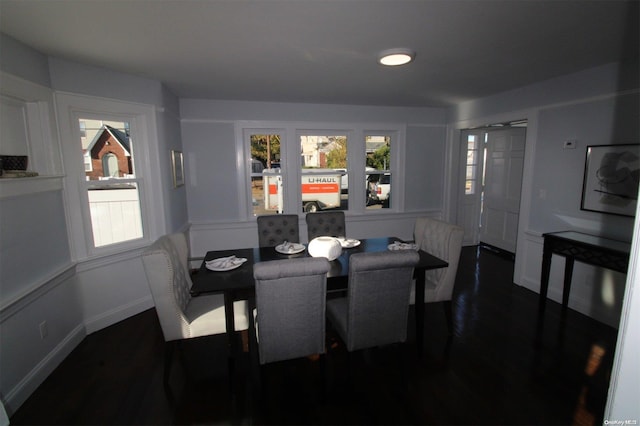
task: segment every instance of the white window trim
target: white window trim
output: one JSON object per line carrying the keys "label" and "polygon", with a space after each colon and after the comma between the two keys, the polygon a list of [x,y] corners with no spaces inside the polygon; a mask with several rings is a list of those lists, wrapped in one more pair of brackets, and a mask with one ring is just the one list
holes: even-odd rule
{"label": "white window trim", "polygon": [[[68,93],[58,92],[55,95],[60,133],[61,147],[66,167],[65,186],[65,198],[67,206],[67,220],[70,236],[72,255],[75,260],[81,261],[120,253],[128,250],[145,247],[161,234],[161,225],[164,221],[164,210],[162,204],[162,192],[160,176],[156,160],[153,166],[151,159],[152,153],[158,153],[157,137],[154,106]],[[136,180],[140,182],[139,192],[143,231],[142,238],[94,248],[92,229],[86,192],[84,186],[85,175],[83,154],[79,148],[80,132],[77,120],[82,117],[86,118],[99,117],[129,122],[135,139],[136,147]]]}
{"label": "white window trim", "polygon": [[[387,136],[391,138],[391,149],[389,170],[391,174],[391,188],[390,192],[392,195],[390,208],[371,211],[367,211],[375,214],[382,211],[382,213],[389,212],[400,212],[404,211],[404,190],[405,174],[403,164],[405,164],[406,152],[405,126],[389,126],[378,129],[374,129],[368,128],[364,130],[362,138],[363,142],[366,136]],[[364,146],[361,152],[365,152]]]}
{"label": "white window trim", "polygon": [[[349,173],[349,209],[344,211],[346,215],[383,215],[389,213],[404,212],[404,190],[405,172],[402,166],[405,162],[406,150],[406,125],[395,123],[330,123],[251,121],[237,121],[235,125],[236,145],[236,164],[238,188],[238,202],[245,221],[254,220],[248,181],[251,167],[249,147],[247,143],[249,134],[262,133],[280,134],[282,139],[281,144],[281,162],[283,179],[288,183],[292,178],[300,182],[301,174],[299,157],[300,153],[299,139],[300,135],[319,134],[346,134],[348,139],[347,161]],[[387,135],[392,137],[391,154],[391,164],[392,178],[391,189],[393,196],[390,208],[371,210],[366,209],[364,180],[365,176],[365,135]],[[285,185],[285,214],[296,214],[301,217],[305,216],[300,207],[302,203],[299,185],[289,185]],[[362,191],[355,191],[356,176],[362,176]]]}
{"label": "white window trim", "polygon": [[[349,126],[344,127],[333,124],[328,125],[319,127],[316,125],[304,128],[298,127],[295,130],[295,140],[292,147],[287,147],[287,150],[295,151],[298,159],[296,166],[294,179],[299,183],[302,181],[302,171],[300,163],[300,138],[303,136],[330,136],[345,135],[347,138],[347,171],[351,175],[351,165],[354,157],[351,152],[354,145],[358,146],[356,130]],[[289,197],[294,197],[295,206],[289,207],[292,209],[297,208],[296,214],[305,215],[302,211],[302,196],[300,184],[291,188],[287,188]],[[347,215],[352,209],[352,192],[364,192],[364,183],[363,186],[363,191],[353,191],[351,187],[349,188],[348,199],[348,209],[343,212]]]}

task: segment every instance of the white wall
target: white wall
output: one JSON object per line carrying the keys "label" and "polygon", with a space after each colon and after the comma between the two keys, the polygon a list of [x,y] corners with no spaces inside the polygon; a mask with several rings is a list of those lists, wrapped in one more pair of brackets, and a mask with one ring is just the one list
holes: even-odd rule
{"label": "white wall", "polygon": [[[637,355],[640,350],[640,336],[633,308],[638,306],[638,227],[633,230],[633,219],[581,211],[579,202],[586,144],[640,143],[639,82],[640,74],[637,63],[629,65],[610,64],[460,105],[450,112],[452,127],[459,129],[519,119],[528,119],[527,142],[514,282],[539,293],[542,246],[541,232],[573,229],[635,240],[628,277],[576,262],[569,306],[612,326],[620,326],[615,361],[605,419],[613,421],[638,420],[637,388],[639,378]],[[559,302],[561,298],[563,260],[553,255],[549,298]],[[577,149],[564,151],[560,144],[567,139],[577,139]],[[604,302],[602,288],[613,290],[613,304]],[[459,138],[459,132],[453,131],[450,138],[455,143]]]}
{"label": "white wall", "polygon": [[[619,81],[619,75],[630,75],[616,63],[603,66],[525,87],[498,95],[466,103],[451,111],[452,126],[459,129],[517,119],[528,119],[524,176],[514,282],[539,292],[542,249],[542,233],[569,229],[629,240],[632,234],[633,218],[582,211],[580,205],[586,150],[587,145],[639,142],[638,80]],[[613,326],[618,325],[625,279],[623,275],[576,262],[569,304],[570,307]],[[563,258],[553,256],[548,297],[556,301],[561,301],[564,264]],[[563,150],[563,142],[568,139],[577,140],[576,149]],[[613,301],[604,300],[603,285],[614,292]],[[452,133],[452,139],[459,137],[459,133]]]}
{"label": "white wall", "polygon": [[158,166],[153,172],[161,182],[163,207],[162,212],[162,234],[187,228],[187,215],[186,192],[184,188],[173,188],[170,161],[170,150],[182,150],[180,131],[179,104],[177,98],[161,82],[58,58],[49,57],[49,65],[52,88],[56,91],[87,95],[110,99],[154,106],[156,113],[156,130],[158,150],[153,152],[150,166]]}
{"label": "white wall", "polygon": [[[9,415],[13,414],[19,407],[86,335],[82,317],[82,310],[78,299],[74,268],[71,267],[48,278],[31,283],[32,291],[18,298],[8,299],[3,296],[0,312],[0,395]],[[45,328],[45,334],[41,335],[41,327]]]}
{"label": "white wall", "polygon": [[[245,191],[238,175],[238,138],[242,139],[241,131],[243,123],[256,123],[256,127],[265,126],[275,127],[282,130],[292,139],[296,128],[306,129],[340,127],[357,131],[383,129],[390,124],[397,125],[405,129],[406,144],[400,166],[404,175],[404,203],[393,215],[389,212],[347,211],[347,228],[350,235],[357,237],[392,234],[401,238],[412,238],[414,218],[419,215],[442,216],[446,177],[446,137],[445,110],[435,108],[412,108],[298,104],[182,99],[180,103],[182,123],[182,136],[185,158],[187,197],[189,212],[191,247],[195,255],[201,255],[208,250],[226,247],[244,247],[257,245],[256,219],[246,213],[241,198]],[[301,215],[300,228],[301,236],[306,236],[305,217]]]}
{"label": "white wall", "polygon": [[[38,113],[33,117],[29,115],[27,124],[29,140],[20,141],[30,156],[30,169],[41,173],[41,177],[28,180],[0,180],[0,395],[9,413],[13,413],[85,335],[81,308],[76,290],[75,271],[67,235],[66,213],[60,175],[62,171],[51,90],[48,86],[49,81],[46,57],[7,37],[0,35],[2,47],[0,60],[2,81],[0,92],[35,107]],[[41,327],[46,332],[41,336]]]}
{"label": "white wall", "polygon": [[[637,359],[640,351],[640,290],[640,237],[640,223],[638,219],[634,226],[635,239],[632,248],[627,285],[625,291],[624,302],[613,368],[604,420],[613,425],[615,421],[636,420],[640,417],[640,409],[638,405],[638,394],[640,379],[640,364]],[[640,204],[636,212],[636,217],[640,217]]]}
{"label": "white wall", "polygon": [[[458,138],[455,129],[523,118],[529,119],[522,214],[516,263],[516,282],[538,291],[541,251],[540,233],[567,223],[586,230],[605,229],[615,235],[631,235],[631,221],[581,211],[575,206],[576,176],[563,174],[569,168],[556,164],[550,169],[536,156],[553,158],[559,143],[572,131],[580,144],[574,153],[559,152],[567,163],[577,168],[582,162],[584,146],[593,140],[620,134],[638,141],[637,120],[633,107],[638,104],[637,72],[622,72],[613,64],[460,105],[446,117],[445,110],[430,108],[396,108],[194,100],[182,100],[178,111],[175,98],[158,82],[49,57],[49,70],[46,66],[47,58],[19,43],[2,36],[1,69],[58,90],[152,105],[156,107],[158,150],[151,159],[162,186],[162,225],[168,233],[192,223],[191,245],[197,255],[214,248],[253,245],[257,240],[254,222],[237,222],[238,198],[233,187],[220,195],[215,186],[229,181],[228,172],[235,173],[236,122],[245,121],[364,123],[399,123],[406,127],[405,176],[405,213],[348,215],[348,230],[356,237],[396,234],[400,238],[410,238],[416,215],[450,216],[455,210],[455,180]],[[1,287],[28,291],[8,300],[3,290],[0,306],[1,347],[0,366],[0,393],[11,414],[89,330],[99,329],[150,305],[139,260],[128,252],[104,262],[96,261],[76,266],[70,257],[68,242],[59,240],[57,232],[66,233],[65,219],[59,208],[59,187],[51,194],[35,195],[27,203],[36,203],[41,211],[54,211],[44,222],[59,227],[33,239],[40,245],[59,251],[46,263],[29,263],[33,270],[27,273],[25,287],[2,276]],[[570,306],[610,322],[618,316],[615,308],[600,313],[592,299],[594,285],[574,286]],[[169,162],[170,149],[181,149],[185,152],[187,186],[172,189]],[[11,246],[3,234],[0,240],[0,251],[21,250],[15,257],[28,262],[36,246]],[[24,203],[2,200],[2,215],[18,218]],[[555,258],[549,296],[559,299],[559,262]],[[596,273],[576,267],[576,279],[586,284]],[[563,204],[539,203],[539,189],[546,189],[547,200],[557,198]],[[32,223],[27,220],[16,222],[14,233],[27,232]],[[48,322],[48,337],[40,338],[41,321]],[[636,82],[620,81],[620,75],[636,76]],[[564,177],[550,184],[548,176]],[[637,353],[637,345],[630,344],[633,353]],[[535,209],[535,218],[528,210]]]}
{"label": "white wall", "polygon": [[[154,235],[188,229],[185,187],[173,189],[169,158],[171,149],[181,150],[179,111],[177,98],[158,82],[47,57],[24,45],[0,34],[2,47],[0,62],[2,81],[1,92],[15,98],[35,103],[42,109],[51,112],[51,123],[47,114],[41,116],[42,121],[38,128],[28,129],[36,155],[30,161],[43,176],[33,179],[0,181],[0,337],[0,396],[11,415],[86,334],[115,323],[153,305],[139,257],[139,250],[78,263],[69,238],[69,216],[79,208],[69,205],[64,189],[57,126],[55,122],[52,89],[154,106],[154,151],[144,165],[152,169],[154,195],[160,202],[152,217]],[[43,322],[47,331],[46,336],[40,337]]]}

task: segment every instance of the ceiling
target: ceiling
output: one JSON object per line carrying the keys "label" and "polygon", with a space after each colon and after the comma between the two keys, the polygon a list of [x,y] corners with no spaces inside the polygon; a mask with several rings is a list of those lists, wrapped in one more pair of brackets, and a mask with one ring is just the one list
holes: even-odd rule
{"label": "ceiling", "polygon": [[[401,0],[229,0],[0,0],[0,31],[46,54],[161,81],[178,97],[334,104],[441,107],[510,90],[518,87],[638,55],[638,1],[599,0],[591,1],[444,0],[405,1]],[[412,48],[417,53],[414,63],[399,67],[384,67],[376,63],[379,51],[396,47]]]}

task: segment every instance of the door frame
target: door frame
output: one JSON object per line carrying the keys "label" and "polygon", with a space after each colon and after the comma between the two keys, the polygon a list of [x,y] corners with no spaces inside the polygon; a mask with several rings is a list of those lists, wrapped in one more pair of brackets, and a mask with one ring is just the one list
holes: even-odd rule
{"label": "door frame", "polygon": [[[480,241],[480,228],[482,217],[482,209],[484,186],[481,178],[485,175],[486,153],[485,141],[487,133],[504,130],[510,128],[525,128],[525,143],[522,179],[521,177],[520,210],[518,220],[517,240],[519,240],[520,228],[522,217],[523,200],[525,196],[525,183],[527,179],[528,160],[526,155],[530,152],[527,147],[529,136],[529,119],[521,119],[477,127],[461,128],[456,132],[457,138],[454,142],[457,146],[458,160],[457,184],[454,190],[457,206],[455,218],[457,224],[465,229],[463,245],[478,245]],[[480,140],[483,148],[478,148],[478,174],[476,178],[477,187],[480,192],[473,195],[475,205],[472,210],[474,215],[472,224],[467,216],[466,207],[469,195],[465,194],[467,146],[467,139],[463,140],[465,135],[475,133],[480,134]],[[469,230],[471,225],[474,230]]]}

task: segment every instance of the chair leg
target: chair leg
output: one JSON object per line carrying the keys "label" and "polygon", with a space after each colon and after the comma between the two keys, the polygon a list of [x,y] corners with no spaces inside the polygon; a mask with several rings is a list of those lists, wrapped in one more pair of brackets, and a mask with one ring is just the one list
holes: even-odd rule
{"label": "chair leg", "polygon": [[321,399],[323,403],[327,401],[327,388],[328,390],[327,381],[327,369],[326,362],[327,364],[326,358],[327,354],[320,354],[319,361],[319,370],[320,376]]}
{"label": "chair leg", "polygon": [[445,301],[444,304],[444,311],[446,319],[449,335],[453,335],[454,330],[453,327],[453,321],[452,302],[450,301]]}
{"label": "chair leg", "polygon": [[165,343],[164,367],[164,371],[163,382],[166,388],[168,387],[171,370],[173,355],[175,351],[176,341],[169,341]]}

